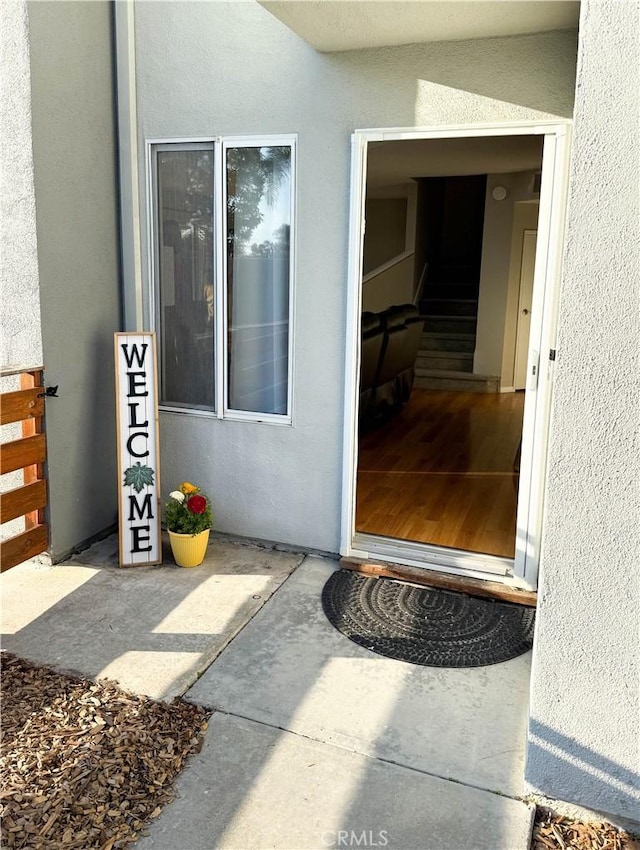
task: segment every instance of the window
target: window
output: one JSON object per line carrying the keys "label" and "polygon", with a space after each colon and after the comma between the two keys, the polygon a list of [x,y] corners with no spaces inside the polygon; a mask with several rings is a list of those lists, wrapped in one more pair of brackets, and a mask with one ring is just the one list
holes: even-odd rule
{"label": "window", "polygon": [[220,418],[291,421],[291,337],[293,245],[294,138],[229,139],[192,143],[149,143],[152,209],[152,273],[160,367],[160,402],[163,409],[213,411]]}
{"label": "window", "polygon": [[181,149],[177,146],[159,148],[156,153],[157,243],[157,328],[159,341],[160,377],[160,403],[178,407],[190,406],[213,410],[215,406],[213,295],[214,242],[213,213],[213,145]]}

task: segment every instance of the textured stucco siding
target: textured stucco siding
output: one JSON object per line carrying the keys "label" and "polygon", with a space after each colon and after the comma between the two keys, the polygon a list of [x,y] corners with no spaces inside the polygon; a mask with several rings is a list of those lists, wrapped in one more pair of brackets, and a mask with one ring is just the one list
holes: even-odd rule
{"label": "textured stucco siding", "polygon": [[241,134],[298,133],[297,248],[293,427],[201,419],[187,415],[161,414],[160,429],[163,483],[167,489],[192,476],[213,495],[216,529],[337,552],[341,497],[345,317],[351,134],[355,129],[572,116],[575,63],[575,33],[565,33],[360,51],[321,56],[255,3],[137,3],[135,8],[141,191],[144,198],[144,139]]}
{"label": "textured stucco siding", "polygon": [[40,312],[31,126],[31,104],[27,16],[25,0],[10,0],[0,5],[0,75],[2,94],[0,98],[0,221],[0,269],[2,284],[2,301],[0,347],[0,366],[39,366],[42,361],[42,345],[40,329]]}
{"label": "textured stucco siding", "polygon": [[120,318],[117,195],[113,93],[111,7],[108,2],[34,2],[29,4],[35,187],[44,366],[48,384],[59,384],[59,398],[47,400],[47,424],[51,541],[54,558],[109,526],[116,520],[116,470],[113,332],[119,329]]}
{"label": "textured stucco siding", "polygon": [[582,11],[573,148],[559,330],[557,370],[553,407],[538,616],[532,687],[530,739],[526,776],[531,787],[544,794],[640,821],[640,453],[639,439],[640,383],[639,120],[638,109],[640,46],[637,3],[585,0]]}
{"label": "textured stucco siding", "polygon": [[[26,4],[23,0],[11,0],[0,5],[0,193],[0,276],[1,280],[0,339],[0,368],[42,365],[42,351],[33,174],[29,49]],[[1,476],[0,491],[6,492],[25,483],[23,474],[21,470]],[[24,518],[18,518],[0,526],[0,541],[24,531]],[[2,442],[20,438],[22,434],[20,422],[2,427]],[[21,388],[18,375],[0,379],[0,391],[8,392]]]}

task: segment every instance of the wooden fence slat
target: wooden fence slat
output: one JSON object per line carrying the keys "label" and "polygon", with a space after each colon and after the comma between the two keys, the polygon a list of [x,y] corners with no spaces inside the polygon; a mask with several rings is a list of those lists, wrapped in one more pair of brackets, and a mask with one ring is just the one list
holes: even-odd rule
{"label": "wooden fence slat", "polygon": [[48,545],[49,532],[48,525],[42,524],[2,542],[0,546],[0,572],[4,571],[45,551]]}
{"label": "wooden fence slat", "polygon": [[23,487],[15,488],[0,496],[0,522],[5,523],[16,518],[45,507],[47,500],[46,481],[40,480]]}
{"label": "wooden fence slat", "polygon": [[4,425],[9,423],[43,416],[44,412],[44,397],[37,397],[44,392],[42,388],[37,386],[30,389],[26,389],[2,394],[2,400],[0,412],[0,424]]}
{"label": "wooden fence slat", "polygon": [[5,474],[26,467],[43,463],[46,458],[46,442],[44,434],[37,434],[33,436],[4,443],[0,447],[0,474]]}
{"label": "wooden fence slat", "polygon": [[[44,432],[44,417],[31,419],[21,421],[22,438],[27,438]],[[20,386],[22,390],[30,389],[34,387],[43,387],[43,371],[39,371],[32,371],[22,374],[20,380]],[[44,466],[42,462],[24,467],[23,483],[27,485],[44,478]],[[44,509],[29,512],[25,516],[25,530],[45,523]]]}
{"label": "wooden fence slat", "polygon": [[0,445],[0,474],[17,471],[23,469],[23,486],[0,495],[0,522],[6,522],[24,515],[25,531],[5,541],[0,544],[0,572],[9,569],[45,551],[49,544],[49,527],[44,521],[44,509],[47,503],[47,486],[44,477],[44,463],[46,459],[46,437],[44,433],[44,416],[45,404],[42,367],[34,368],[15,368],[2,374],[20,375],[20,390],[2,393],[0,397],[0,424],[21,422],[22,439],[14,440]]}

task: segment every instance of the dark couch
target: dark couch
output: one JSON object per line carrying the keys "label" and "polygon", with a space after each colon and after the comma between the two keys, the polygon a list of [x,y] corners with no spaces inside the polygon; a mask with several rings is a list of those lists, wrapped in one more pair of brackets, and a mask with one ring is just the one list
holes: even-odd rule
{"label": "dark couch", "polygon": [[386,418],[409,400],[414,380],[416,358],[424,325],[415,305],[398,305],[389,308],[381,313],[363,312],[361,320],[360,417],[360,427],[366,427]]}

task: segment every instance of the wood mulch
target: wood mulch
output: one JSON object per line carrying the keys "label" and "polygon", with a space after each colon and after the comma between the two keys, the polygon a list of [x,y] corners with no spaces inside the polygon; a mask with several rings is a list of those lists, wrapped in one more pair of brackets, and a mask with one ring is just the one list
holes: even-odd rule
{"label": "wood mulch", "polygon": [[[189,755],[199,748],[207,725],[207,714],[199,707],[180,702],[166,704],[126,693],[113,683],[91,681],[54,672],[3,652],[1,685],[0,804],[2,847],[18,850],[119,850],[137,839],[148,822],[159,815],[163,806],[174,798],[173,782]],[[538,808],[530,850],[640,850],[640,840],[606,823],[581,823]]]}
{"label": "wood mulch", "polygon": [[602,822],[579,822],[555,814],[538,806],[530,850],[640,850],[640,840],[608,823]]}
{"label": "wood mulch", "polygon": [[126,847],[174,796],[173,780],[183,768],[187,757],[199,747],[208,722],[204,709],[181,702],[166,704],[126,693],[113,683],[71,677],[29,663],[7,653],[2,653],[2,715],[0,809],[2,817],[2,847],[58,850],[115,850]]}

